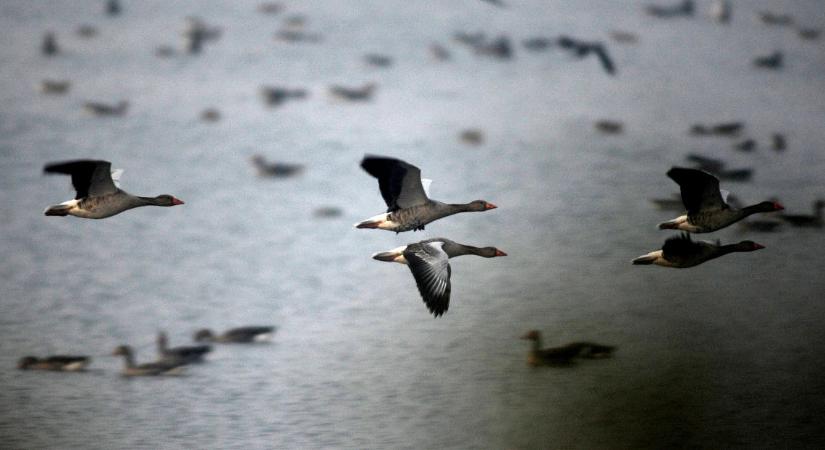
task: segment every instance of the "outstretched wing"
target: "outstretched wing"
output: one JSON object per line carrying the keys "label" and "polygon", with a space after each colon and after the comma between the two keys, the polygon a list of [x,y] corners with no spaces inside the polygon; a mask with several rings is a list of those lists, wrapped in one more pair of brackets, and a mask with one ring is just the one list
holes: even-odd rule
{"label": "outstretched wing", "polygon": [[111,162],[100,160],[76,160],[49,164],[44,167],[44,173],[57,173],[71,175],[72,179],[72,184],[77,192],[76,199],[79,199],[91,196],[100,196],[117,192],[117,188],[114,183],[111,173]]}
{"label": "outstretched wing", "polygon": [[430,312],[438,317],[448,310],[451,287],[450,282],[451,270],[449,264],[449,258],[442,248],[443,242],[427,242],[425,243],[417,243],[408,245],[404,252],[404,256],[416,282],[419,291]]}
{"label": "outstretched wing", "polygon": [[673,167],[667,172],[667,176],[679,184],[683,203],[689,214],[693,214],[703,211],[710,211],[728,209],[728,205],[724,202],[719,187],[719,180],[715,177],[701,170],[685,168]]}
{"label": "outstretched wing", "polygon": [[361,167],[371,175],[378,179],[381,193],[388,207],[389,212],[424,204],[429,201],[422,185],[420,170],[416,167],[398,159],[372,156],[365,156],[361,163]]}
{"label": "outstretched wing", "polygon": [[606,49],[603,44],[600,43],[593,45],[592,50],[594,51],[606,72],[611,75],[615,75],[616,70],[615,66]]}

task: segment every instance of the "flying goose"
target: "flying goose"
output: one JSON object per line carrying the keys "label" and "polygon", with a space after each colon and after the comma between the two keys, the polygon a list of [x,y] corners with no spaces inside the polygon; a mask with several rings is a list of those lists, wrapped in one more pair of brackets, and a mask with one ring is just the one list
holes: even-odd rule
{"label": "flying goose", "polygon": [[82,218],[100,219],[112,216],[132,208],[151,205],[168,207],[185,203],[171,195],[160,195],[156,197],[141,197],[132,195],[118,188],[113,181],[110,162],[101,160],[74,160],[47,164],[44,168],[45,173],[55,173],[71,175],[73,187],[76,191],[75,199],[48,207],[45,212],[45,216],[63,216],[70,215]]}
{"label": "flying goose", "polygon": [[449,306],[451,287],[450,283],[451,269],[449,263],[449,258],[470,254],[488,258],[506,256],[506,253],[494,247],[485,247],[481,248],[459,244],[446,238],[433,238],[393,249],[389,251],[374,254],[373,259],[388,262],[395,262],[407,265],[410,269],[415,280],[419,291],[430,312],[436,317],[440,316],[446,312]]}
{"label": "flying goose", "polygon": [[752,241],[742,241],[736,244],[722,245],[705,241],[692,241],[688,233],[683,233],[679,236],[675,236],[667,239],[661,250],[654,251],[631,260],[634,265],[647,265],[654,264],[666,267],[687,268],[695,266],[715,258],[734,252],[749,252],[765,248],[765,247]]}
{"label": "flying goose", "polygon": [[728,192],[719,190],[719,179],[701,170],[675,167],[666,172],[668,176],[680,186],[682,200],[687,211],[687,215],[682,215],[670,221],[659,224],[658,229],[676,229],[696,233],[708,233],[726,227],[746,217],[759,212],[772,212],[784,209],[782,205],[777,202],[766,201],[739,209],[733,209],[726,199]]}
{"label": "flying goose", "polygon": [[220,335],[215,335],[210,329],[202,329],[197,331],[194,337],[195,342],[237,343],[248,343],[265,341],[270,339],[275,330],[275,327],[269,326],[247,326],[231,329],[226,331]]}
{"label": "flying goose", "polygon": [[380,191],[388,207],[387,212],[372,217],[355,225],[358,228],[374,228],[392,231],[398,233],[411,230],[423,230],[426,224],[447,216],[462,212],[475,212],[495,209],[496,206],[483,200],[478,200],[465,204],[447,204],[428,198],[421,180],[420,169],[399,159],[367,155],[362,160],[361,167],[372,176],[378,179]]}

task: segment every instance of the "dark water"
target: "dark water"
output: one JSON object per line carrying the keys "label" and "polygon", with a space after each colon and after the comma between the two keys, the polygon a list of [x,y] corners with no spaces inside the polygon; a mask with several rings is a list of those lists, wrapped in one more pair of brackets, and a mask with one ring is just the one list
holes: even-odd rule
{"label": "dark water", "polygon": [[[702,0],[697,18],[665,21],[643,16],[641,2],[594,1],[580,2],[510,1],[507,10],[477,2],[338,1],[286,3],[287,14],[305,14],[307,31],[324,34],[322,43],[288,44],[271,39],[284,17],[258,14],[255,2],[124,2],[124,15],[104,18],[101,2],[0,1],[0,218],[2,305],[0,323],[0,447],[17,448],[551,448],[808,447],[821,446],[823,318],[823,230],[790,229],[763,235],[733,227],[711,235],[726,242],[751,239],[768,247],[758,253],[732,255],[686,271],[631,266],[630,259],[659,247],[667,235],[654,225],[675,215],[653,209],[647,200],[676,192],[664,173],[692,150],[756,170],[753,183],[722,183],[747,203],[777,196],[790,212],[808,212],[813,199],[824,196],[825,54],[822,41],[801,41],[791,28],[769,28],[754,20],[756,10],[788,12],[804,26],[825,27],[822,2],[734,2],[734,22],[726,27],[707,20]],[[426,232],[399,234],[352,228],[351,224],[384,210],[375,182],[357,167],[364,153],[390,154],[417,164],[433,182],[432,197],[456,203],[482,198],[500,206],[491,212],[455,216],[429,225]],[[124,169],[123,189],[146,196],[170,192],[187,203],[173,209],[143,208],[101,221],[42,217],[45,206],[69,199],[68,179],[40,175],[44,162],[79,157],[105,158]],[[178,378],[128,380],[117,376],[122,362],[104,355],[123,342],[139,347],[138,360],[150,360],[155,332],[167,329],[173,345],[188,343],[197,327],[221,329],[244,324],[274,324],[280,328],[271,345],[216,348],[211,361]],[[461,258],[452,262],[453,294],[450,311],[438,320],[428,315],[407,268],[370,260],[370,254],[433,236],[504,249],[508,258]],[[519,47],[509,62],[475,56],[449,39],[454,30],[508,33],[513,39],[564,34],[605,41],[613,29],[634,31],[641,38],[637,45],[608,44],[620,73],[608,78],[593,60],[576,61],[557,50],[532,55]],[[565,369],[531,370],[525,366],[526,343],[517,337],[533,327],[543,331],[547,345],[585,339],[619,346],[617,357]],[[195,14],[223,28],[224,35],[197,57],[156,58],[154,47],[179,44],[185,16]],[[85,374],[27,373],[13,369],[21,355],[54,353],[91,353],[94,370]],[[741,120],[760,145],[754,154],[736,153],[725,139],[690,137],[690,123]],[[304,175],[287,181],[255,178],[247,158],[254,153],[307,166]],[[263,106],[256,90],[263,84],[306,87],[310,97],[274,110]],[[350,104],[330,99],[325,88],[334,83],[357,85],[379,83],[374,102]],[[82,112],[82,102],[129,100],[133,106],[123,118],[95,118]],[[786,67],[780,71],[756,71],[749,61],[776,48],[785,51]],[[66,96],[42,96],[35,86],[43,78],[67,78],[74,83]],[[64,53],[50,60],[38,54],[41,35],[47,28],[55,31]],[[624,121],[624,135],[600,136],[591,124],[602,117]],[[386,70],[366,67],[360,58],[368,52],[392,55],[396,64]],[[466,127],[485,130],[485,143],[471,148],[456,139]],[[436,40],[453,52],[451,62],[433,62],[426,48]],[[767,147],[774,131],[788,135],[789,149],[777,154]],[[224,120],[212,125],[197,120],[201,109],[219,107]],[[85,41],[73,32],[83,22],[97,26],[99,36]],[[312,212],[323,205],[340,207],[341,217],[317,218]]]}

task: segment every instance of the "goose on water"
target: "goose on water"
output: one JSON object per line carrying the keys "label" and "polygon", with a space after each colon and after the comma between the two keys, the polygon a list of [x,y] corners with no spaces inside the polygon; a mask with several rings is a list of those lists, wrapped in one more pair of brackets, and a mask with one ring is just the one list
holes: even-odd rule
{"label": "goose on water", "polygon": [[215,335],[210,329],[202,329],[197,331],[194,337],[195,342],[237,343],[248,343],[265,341],[270,339],[275,330],[275,327],[269,326],[247,326],[230,329],[219,335]]}
{"label": "goose on water", "polygon": [[172,375],[177,375],[183,372],[184,368],[183,362],[175,361],[162,361],[140,364],[136,364],[134,358],[134,351],[129,345],[119,345],[112,353],[113,356],[124,356],[124,368],[122,372],[122,376],[149,376]]}
{"label": "goose on water", "polygon": [[87,367],[91,360],[89,356],[77,356],[55,355],[44,358],[39,358],[32,356],[27,356],[22,358],[18,361],[17,368],[23,370],[38,370],[61,371],[83,371]]}
{"label": "goose on water", "polygon": [[659,229],[674,229],[697,233],[708,233],[726,227],[755,213],[779,211],[785,208],[777,202],[766,201],[739,209],[733,209],[726,199],[728,192],[719,190],[719,179],[703,171],[695,169],[673,167],[666,174],[680,186],[682,200],[687,211],[687,215],[682,215],[670,221],[659,224]]}
{"label": "goose on water", "polygon": [[779,217],[789,223],[790,225],[798,227],[813,227],[818,228],[823,226],[823,210],[825,207],[825,201],[821,200],[816,200],[813,205],[814,215],[808,215],[801,214],[797,215],[781,215]]}
{"label": "goose on water", "polygon": [[483,200],[478,200],[464,204],[447,204],[428,198],[421,177],[419,168],[398,159],[374,156],[365,156],[360,166],[379,181],[380,192],[388,207],[387,212],[370,218],[355,225],[358,228],[369,228],[393,231],[397,233],[413,230],[423,230],[426,224],[447,216],[462,212],[475,212],[495,209],[496,206]]}
{"label": "goose on water", "polygon": [[445,238],[434,238],[410,244],[387,251],[374,254],[373,258],[380,261],[401,263],[409,267],[416,282],[419,291],[426,305],[432,314],[436,317],[440,316],[446,312],[449,306],[451,287],[450,280],[451,272],[449,258],[465,255],[475,255],[487,258],[506,256],[506,253],[494,247],[485,247],[481,248],[460,244]]}
{"label": "goose on water", "polygon": [[616,347],[588,342],[574,342],[558,347],[542,348],[542,342],[541,333],[537,330],[531,330],[520,338],[532,342],[530,350],[528,353],[527,364],[534,367],[545,365],[567,365],[572,363],[574,358],[598,359],[611,357]]}
{"label": "goose on water", "polygon": [[752,241],[742,241],[736,244],[722,245],[705,241],[693,241],[686,232],[681,235],[668,238],[665,242],[661,250],[654,251],[636,258],[631,262],[635,265],[649,265],[653,264],[665,267],[684,268],[692,267],[733,252],[752,252],[766,247]]}
{"label": "goose on water", "polygon": [[53,173],[71,175],[73,187],[76,191],[75,199],[48,207],[45,212],[45,216],[63,216],[70,215],[82,218],[100,219],[112,216],[133,208],[144,206],[162,206],[166,207],[185,204],[184,202],[170,195],[160,195],[156,197],[142,197],[132,195],[120,189],[116,186],[112,177],[111,163],[103,160],[74,160],[47,164],[44,168],[44,172],[48,174]]}
{"label": "goose on water", "polygon": [[212,347],[208,345],[187,346],[183,346],[168,348],[168,339],[165,332],[159,332],[157,338],[157,348],[159,356],[159,360],[166,362],[177,362],[185,364],[198,362],[202,362],[206,354],[212,351]]}

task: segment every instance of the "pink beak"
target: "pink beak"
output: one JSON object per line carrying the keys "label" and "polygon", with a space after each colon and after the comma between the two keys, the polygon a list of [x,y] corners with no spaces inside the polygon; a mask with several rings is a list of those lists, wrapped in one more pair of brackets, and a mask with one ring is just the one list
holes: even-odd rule
{"label": "pink beak", "polygon": [[495,256],[507,256],[507,254],[506,253],[502,251],[497,249],[496,252]]}
{"label": "pink beak", "polygon": [[495,209],[497,208],[497,206],[493,204],[489,203],[486,203],[485,208],[486,210]]}
{"label": "pink beak", "polygon": [[172,200],[172,204],[175,205],[183,205],[184,203],[184,202],[176,198],[173,198]]}

